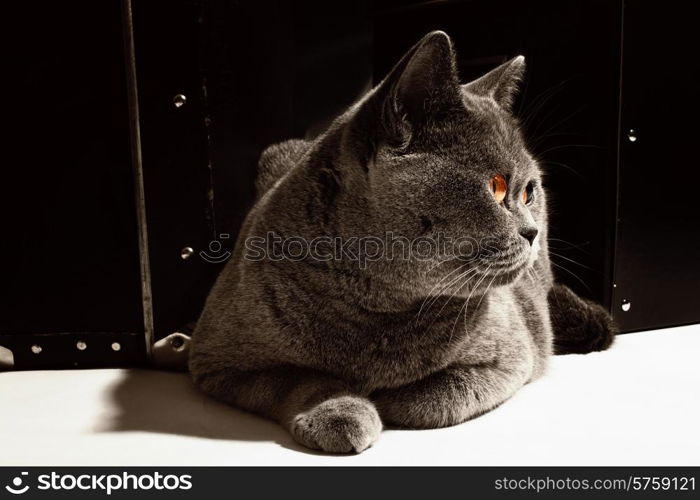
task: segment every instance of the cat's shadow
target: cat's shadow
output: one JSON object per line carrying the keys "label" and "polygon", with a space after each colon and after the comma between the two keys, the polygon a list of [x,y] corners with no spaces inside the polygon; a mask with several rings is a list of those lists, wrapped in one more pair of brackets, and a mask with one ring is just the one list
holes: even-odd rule
{"label": "cat's shadow", "polygon": [[231,441],[270,441],[286,448],[307,453],[316,454],[316,452],[297,444],[285,429],[273,422],[218,402],[197,391],[188,374],[184,373],[150,370],[132,369],[123,371],[123,377],[111,390],[109,395],[115,412],[100,426],[100,430],[106,432],[133,431],[143,431]]}

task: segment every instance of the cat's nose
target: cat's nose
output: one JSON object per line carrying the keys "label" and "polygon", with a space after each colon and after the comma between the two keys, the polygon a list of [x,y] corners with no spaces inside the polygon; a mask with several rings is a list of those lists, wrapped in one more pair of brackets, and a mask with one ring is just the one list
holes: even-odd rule
{"label": "cat's nose", "polygon": [[536,227],[532,226],[527,226],[520,229],[520,235],[524,237],[529,243],[531,245],[532,245],[534,240],[538,233],[538,229]]}

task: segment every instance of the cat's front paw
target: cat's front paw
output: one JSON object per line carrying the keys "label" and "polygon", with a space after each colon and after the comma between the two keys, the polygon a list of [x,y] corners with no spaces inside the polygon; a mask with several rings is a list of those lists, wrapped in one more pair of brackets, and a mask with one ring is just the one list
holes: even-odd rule
{"label": "cat's front paw", "polygon": [[369,447],[378,439],[382,426],[379,415],[372,403],[365,399],[353,396],[343,396],[324,401],[307,411],[296,416],[291,425],[291,433],[297,441],[307,447],[333,453],[360,453]]}

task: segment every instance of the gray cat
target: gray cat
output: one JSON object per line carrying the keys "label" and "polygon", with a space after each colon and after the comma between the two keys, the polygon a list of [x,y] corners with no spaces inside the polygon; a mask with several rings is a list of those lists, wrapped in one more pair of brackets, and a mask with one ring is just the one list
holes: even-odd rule
{"label": "gray cat", "polygon": [[[314,141],[293,140],[267,148],[260,159],[257,200],[243,226],[232,258],[214,286],[193,335],[189,365],[196,385],[212,397],[279,421],[302,445],[331,452],[360,452],[376,442],[384,423],[409,428],[431,428],[458,424],[493,409],[544,372],[548,357],[555,352],[586,352],[609,347],[614,327],[602,307],[582,300],[565,287],[554,284],[548,255],[546,199],[538,164],[528,152],[510,106],[524,69],[524,57],[516,57],[467,85],[459,85],[451,41],[444,32],[432,32],[411,49],[380,84],[333,122],[329,129]],[[456,245],[418,254],[388,255],[386,247],[364,259],[357,257],[368,240],[378,247],[388,234],[402,237],[401,242],[436,241],[442,236],[477,243],[469,252],[455,252]],[[294,241],[272,255],[269,242],[272,237]],[[315,242],[316,256],[299,251],[305,242]],[[338,241],[345,242],[347,252],[338,252]]]}

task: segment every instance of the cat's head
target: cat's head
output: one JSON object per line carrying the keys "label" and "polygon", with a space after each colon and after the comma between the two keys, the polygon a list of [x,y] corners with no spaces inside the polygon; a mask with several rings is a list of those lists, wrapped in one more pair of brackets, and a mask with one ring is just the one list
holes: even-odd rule
{"label": "cat's head", "polygon": [[431,274],[436,281],[452,271],[456,278],[462,271],[471,270],[472,282],[503,284],[511,281],[531,265],[536,258],[546,219],[544,194],[538,165],[527,149],[510,105],[526,67],[522,56],[510,60],[474,81],[461,86],[457,75],[454,50],[449,38],[444,32],[431,32],[408,52],[365,101],[355,119],[356,130],[368,130],[371,146],[366,155],[366,175],[372,218],[385,230],[411,238],[449,238],[461,241],[450,250],[462,257],[453,259],[438,256],[425,262],[425,269],[439,269]]}

